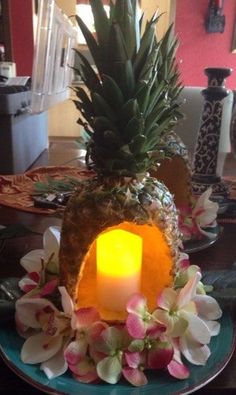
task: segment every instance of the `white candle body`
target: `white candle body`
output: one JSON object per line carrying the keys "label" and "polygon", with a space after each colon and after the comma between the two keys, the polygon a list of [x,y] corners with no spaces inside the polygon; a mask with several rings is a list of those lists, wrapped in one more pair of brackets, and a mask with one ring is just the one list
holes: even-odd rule
{"label": "white candle body", "polygon": [[129,297],[136,292],[140,292],[141,278],[142,254],[142,240],[140,236],[118,229],[103,234],[97,238],[97,290],[98,302],[103,308],[114,311],[120,311],[124,310]]}

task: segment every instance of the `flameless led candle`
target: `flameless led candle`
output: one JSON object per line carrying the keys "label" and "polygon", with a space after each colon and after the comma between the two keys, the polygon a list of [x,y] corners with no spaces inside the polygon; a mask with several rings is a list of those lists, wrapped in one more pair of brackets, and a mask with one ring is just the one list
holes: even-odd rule
{"label": "flameless led candle", "polygon": [[97,267],[97,294],[99,303],[101,307],[114,311],[120,311],[124,310],[128,299],[132,294],[140,291],[142,258],[142,238],[139,236],[129,232],[119,229],[115,229],[100,235],[97,239],[97,255],[96,259]]}

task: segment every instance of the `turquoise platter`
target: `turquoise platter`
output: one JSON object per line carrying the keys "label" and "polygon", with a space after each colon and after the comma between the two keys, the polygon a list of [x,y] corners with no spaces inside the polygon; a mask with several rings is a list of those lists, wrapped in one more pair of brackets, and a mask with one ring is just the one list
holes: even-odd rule
{"label": "turquoise platter", "polygon": [[164,395],[178,395],[189,394],[201,388],[211,381],[222,371],[229,361],[233,353],[235,346],[235,335],[233,322],[229,313],[225,312],[221,320],[221,329],[220,333],[217,337],[213,337],[210,344],[211,354],[206,366],[194,366],[189,364],[191,374],[187,380],[178,380],[171,377],[166,372],[158,371],[149,374],[149,381],[147,385],[139,388],[134,387],[122,381],[115,385],[111,385],[103,383],[95,384],[82,384],[74,380],[69,372],[59,377],[52,380],[47,379],[44,373],[40,370],[39,365],[27,365],[23,363],[20,358],[20,351],[24,340],[18,336],[14,328],[8,329],[0,328],[0,354],[7,365],[21,378],[38,389],[48,394],[59,395],[155,395],[159,394]]}

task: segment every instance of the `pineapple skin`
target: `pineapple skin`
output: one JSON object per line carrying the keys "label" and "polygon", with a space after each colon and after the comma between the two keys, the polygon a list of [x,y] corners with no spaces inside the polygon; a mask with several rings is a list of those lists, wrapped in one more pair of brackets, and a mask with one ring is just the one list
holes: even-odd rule
{"label": "pineapple skin", "polygon": [[158,227],[163,234],[167,244],[170,248],[173,264],[172,270],[174,275],[177,268],[176,264],[179,256],[179,249],[181,246],[181,238],[178,226],[178,220],[177,211],[171,194],[165,186],[154,178],[149,177],[145,178],[141,181],[135,179],[116,177],[94,177],[81,183],[70,199],[65,210],[62,227],[59,257],[60,263],[60,284],[64,285],[75,303],[77,303],[76,298],[76,288],[78,279],[82,272],[82,265],[85,257],[92,243],[101,232],[105,231],[109,227],[116,226],[126,221],[142,225],[146,224]]}

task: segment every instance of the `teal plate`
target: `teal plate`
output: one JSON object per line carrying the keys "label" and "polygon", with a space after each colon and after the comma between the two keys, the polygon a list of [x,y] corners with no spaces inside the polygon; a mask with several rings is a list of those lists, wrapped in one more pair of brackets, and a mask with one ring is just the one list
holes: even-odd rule
{"label": "teal plate", "polygon": [[[212,239],[206,236],[202,237],[202,239],[191,239],[183,242],[184,248],[184,252],[188,254],[189,254],[203,250],[211,246],[218,240],[221,235],[223,231],[223,227],[219,226],[216,226],[211,232],[213,235]],[[205,229],[209,231],[211,230],[207,229]]]}
{"label": "teal plate", "polygon": [[221,322],[221,330],[219,336],[212,338],[210,346],[211,350],[211,354],[206,366],[197,366],[189,365],[191,374],[187,380],[178,380],[173,378],[168,374],[162,371],[158,371],[149,374],[149,381],[147,385],[136,388],[122,381],[115,385],[111,385],[102,383],[98,384],[83,384],[79,383],[73,379],[69,372],[59,377],[52,380],[48,380],[44,373],[39,369],[39,365],[27,365],[22,363],[20,359],[20,352],[23,341],[17,334],[14,328],[5,330],[0,328],[0,352],[3,359],[8,366],[21,378],[33,386],[44,392],[49,394],[66,395],[154,395],[158,394],[167,395],[180,395],[191,393],[199,389],[208,383],[220,373],[229,361],[233,353],[235,346],[234,326],[231,317],[229,313],[224,313]]}

